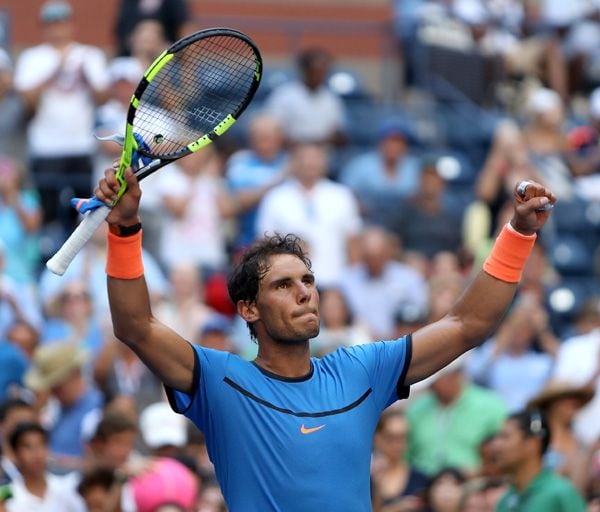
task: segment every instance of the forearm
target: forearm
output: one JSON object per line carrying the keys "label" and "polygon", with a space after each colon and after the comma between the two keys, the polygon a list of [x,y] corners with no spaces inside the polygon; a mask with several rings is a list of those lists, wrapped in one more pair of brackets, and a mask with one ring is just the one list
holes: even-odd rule
{"label": "forearm", "polygon": [[489,159],[481,173],[476,185],[476,196],[483,201],[487,203],[492,203],[495,199],[502,185],[501,167],[506,166],[506,162],[498,155],[493,155]]}
{"label": "forearm", "polygon": [[23,90],[19,92],[29,112],[35,112],[42,92],[45,86],[43,84],[39,86],[28,90]]}
{"label": "forearm", "polygon": [[142,256],[142,239],[141,222],[133,223],[140,218],[136,216],[123,225],[110,225],[107,242],[108,250],[106,267],[108,296],[115,336],[128,344],[138,344],[140,340],[147,339],[152,317],[149,295],[145,280]]}
{"label": "forearm", "polygon": [[461,297],[452,308],[449,315],[456,317],[462,326],[463,338],[469,348],[480,343],[498,323],[514,297],[523,269],[535,242],[536,236],[527,229],[516,230],[512,224],[514,220],[502,229],[490,254],[484,264],[483,269]]}
{"label": "forearm", "polygon": [[133,279],[120,279],[107,276],[108,295],[113,326],[114,333],[117,338],[129,345],[138,345],[150,337],[152,318],[149,295],[144,277]]}
{"label": "forearm", "polygon": [[463,295],[454,305],[448,315],[459,323],[466,350],[478,345],[485,340],[498,324],[513,299],[517,289],[517,283],[509,283],[493,277],[482,270],[472,283],[465,291]]}
{"label": "forearm", "polygon": [[38,105],[41,96],[46,89],[55,81],[59,74],[60,70],[60,65],[53,73],[39,84],[34,86],[27,89],[21,89],[19,92],[26,104],[28,108],[31,112],[35,111]]}
{"label": "forearm", "polygon": [[39,211],[30,212],[25,209],[21,204],[18,199],[15,208],[15,209],[24,229],[29,233],[35,232],[41,227],[42,217]]}
{"label": "forearm", "polygon": [[110,98],[110,94],[109,90],[105,89],[100,90],[92,89],[91,93],[94,103],[98,106],[100,106],[107,102]]}
{"label": "forearm", "polygon": [[276,186],[283,182],[286,174],[282,172],[274,179],[260,187],[243,189],[238,190],[232,194],[233,201],[235,205],[236,210],[234,214],[239,214],[244,213],[257,206],[265,195]]}

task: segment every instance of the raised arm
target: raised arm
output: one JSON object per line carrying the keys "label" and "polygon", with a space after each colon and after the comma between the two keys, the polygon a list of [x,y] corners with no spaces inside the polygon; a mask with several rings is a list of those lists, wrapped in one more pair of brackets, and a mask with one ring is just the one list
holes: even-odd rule
{"label": "raised arm", "polygon": [[[114,332],[117,338],[131,347],[145,364],[167,385],[175,389],[190,393],[193,387],[194,355],[192,346],[176,333],[155,319],[151,313],[150,301],[141,263],[141,232],[128,235],[140,221],[138,210],[141,191],[134,175],[129,168],[126,173],[128,190],[113,209],[107,219],[109,225],[107,271],[108,295]],[[108,169],[96,190],[96,197],[106,202],[114,200],[119,189],[114,170]]]}
{"label": "raised arm", "polygon": [[431,375],[468,350],[482,343],[497,324],[510,304],[516,292],[521,271],[533,241],[535,233],[544,225],[550,214],[550,210],[540,210],[545,205],[557,201],[553,193],[537,183],[529,182],[522,198],[515,186],[514,197],[515,204],[514,213],[509,226],[505,226],[484,267],[445,317],[413,333],[413,346],[412,359],[406,380],[407,384],[413,384]]}

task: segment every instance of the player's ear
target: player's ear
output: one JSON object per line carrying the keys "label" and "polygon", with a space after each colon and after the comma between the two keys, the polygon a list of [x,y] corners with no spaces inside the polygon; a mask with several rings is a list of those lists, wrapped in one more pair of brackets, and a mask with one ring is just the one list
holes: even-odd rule
{"label": "player's ear", "polygon": [[238,314],[247,322],[251,323],[261,319],[255,301],[247,301],[239,300],[236,305]]}

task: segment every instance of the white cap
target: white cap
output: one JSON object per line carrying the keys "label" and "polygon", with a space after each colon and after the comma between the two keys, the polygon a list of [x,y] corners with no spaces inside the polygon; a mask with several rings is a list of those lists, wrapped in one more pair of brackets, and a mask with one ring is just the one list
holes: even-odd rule
{"label": "white cap", "polygon": [[570,25],[582,17],[585,13],[586,2],[582,0],[544,0],[541,4],[541,17],[544,22],[552,26],[558,27],[562,27]]}
{"label": "white cap", "polygon": [[457,18],[470,25],[480,25],[488,23],[490,18],[489,12],[480,0],[455,0],[454,6],[453,8],[454,14]]}
{"label": "white cap", "polygon": [[534,91],[530,96],[527,102],[527,109],[530,114],[537,115],[542,114],[562,105],[562,101],[560,96],[556,91],[546,88],[541,88]]}
{"label": "white cap", "polygon": [[162,446],[171,446],[182,447],[187,441],[187,428],[186,419],[181,415],[174,412],[166,402],[157,402],[146,407],[142,412],[140,416],[139,423],[143,439],[146,444],[149,448],[158,448]]}

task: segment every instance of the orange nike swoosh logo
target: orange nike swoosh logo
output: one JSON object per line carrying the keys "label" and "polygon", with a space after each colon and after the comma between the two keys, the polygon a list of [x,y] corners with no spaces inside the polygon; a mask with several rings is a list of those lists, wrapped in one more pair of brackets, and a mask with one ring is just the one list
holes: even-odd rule
{"label": "orange nike swoosh logo", "polygon": [[320,430],[326,426],[325,424],[315,427],[310,428],[306,428],[303,423],[300,430],[302,434],[308,434],[313,433],[319,430]]}

